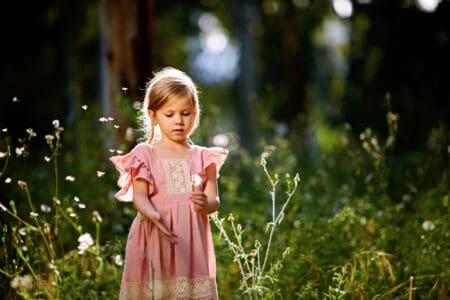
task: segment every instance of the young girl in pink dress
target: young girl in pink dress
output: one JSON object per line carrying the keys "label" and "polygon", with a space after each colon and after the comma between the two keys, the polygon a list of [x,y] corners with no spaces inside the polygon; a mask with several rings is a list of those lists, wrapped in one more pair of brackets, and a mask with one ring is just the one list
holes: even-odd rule
{"label": "young girl in pink dress", "polygon": [[112,157],[111,160],[120,174],[118,184],[121,189],[115,196],[120,201],[132,201],[137,210],[137,215],[131,226],[126,247],[125,264],[120,293],[120,299],[217,299],[215,256],[208,215],[219,208],[219,199],[217,181],[218,172],[225,160],[228,153],[226,149],[216,147],[208,148],[192,145],[188,138],[198,125],[200,112],[196,87],[190,78],[184,73],[173,68],[166,68],[156,74],[149,83],[141,111],[141,117],[148,142],[139,144],[126,155]]}

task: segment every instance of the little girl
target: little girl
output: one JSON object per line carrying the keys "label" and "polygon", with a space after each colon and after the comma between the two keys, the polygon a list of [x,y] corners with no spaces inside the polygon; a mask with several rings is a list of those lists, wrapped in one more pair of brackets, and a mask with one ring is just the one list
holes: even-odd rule
{"label": "little girl", "polygon": [[165,68],[156,74],[148,84],[141,112],[141,118],[148,142],[139,144],[126,155],[110,157],[120,174],[118,185],[121,189],[115,195],[119,201],[132,201],[138,212],[131,226],[126,247],[125,264],[120,293],[120,299],[217,299],[215,256],[208,215],[219,208],[219,199],[217,182],[218,172],[227,157],[228,151],[222,148],[205,148],[190,144],[189,137],[198,124],[200,112],[197,91],[193,82],[185,73],[173,68]]}

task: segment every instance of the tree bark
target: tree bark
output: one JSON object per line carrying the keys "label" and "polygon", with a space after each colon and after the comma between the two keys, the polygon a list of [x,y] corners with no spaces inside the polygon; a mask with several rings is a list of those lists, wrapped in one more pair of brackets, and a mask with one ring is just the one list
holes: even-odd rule
{"label": "tree bark", "polygon": [[114,130],[108,143],[112,147],[117,146],[124,141],[124,136],[131,123],[125,112],[121,109],[120,100],[123,96],[131,102],[126,105],[132,106],[132,102],[141,100],[146,82],[150,77],[153,66],[153,0],[101,0],[101,14],[101,88],[102,106],[104,114],[115,119],[114,123],[121,127]]}

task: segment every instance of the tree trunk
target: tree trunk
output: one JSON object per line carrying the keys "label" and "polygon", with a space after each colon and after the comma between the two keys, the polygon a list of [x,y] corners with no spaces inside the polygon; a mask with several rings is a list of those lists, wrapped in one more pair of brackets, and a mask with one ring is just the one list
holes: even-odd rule
{"label": "tree trunk", "polygon": [[115,118],[114,124],[119,124],[120,128],[114,130],[108,143],[110,147],[116,147],[123,141],[127,129],[130,125],[129,117],[121,108],[120,101],[122,97],[131,101],[125,105],[132,106],[132,102],[142,99],[143,91],[146,81],[150,78],[153,65],[153,0],[101,0],[101,14],[101,88],[102,106],[105,116]]}

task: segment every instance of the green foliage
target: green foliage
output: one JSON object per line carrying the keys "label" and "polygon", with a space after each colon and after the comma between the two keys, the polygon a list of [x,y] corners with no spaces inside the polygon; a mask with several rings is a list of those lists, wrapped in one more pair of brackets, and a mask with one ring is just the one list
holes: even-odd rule
{"label": "green foliage", "polygon": [[[312,159],[306,150],[299,150],[292,145],[302,145],[297,135],[285,138],[266,133],[259,150],[263,154],[255,156],[239,147],[232,134],[227,134],[232,152],[222,171],[220,182],[222,205],[219,215],[211,216],[218,227],[214,234],[216,248],[219,294],[224,299],[407,299],[445,299],[450,282],[448,250],[450,246],[448,176],[448,135],[443,124],[432,130],[427,141],[428,152],[397,155],[394,150],[399,117],[389,112],[387,116],[388,133],[386,138],[374,130],[366,128],[361,134],[353,133],[349,125],[332,129],[314,130],[315,134],[325,133],[321,138],[333,137],[327,142],[318,142],[319,155]],[[126,231],[134,214],[130,206],[121,206],[112,201],[115,174],[105,158],[112,153],[97,144],[108,132],[93,129],[99,127],[94,109],[86,112],[86,119],[95,119],[94,123],[82,118],[67,134],[68,140],[75,141],[76,147],[70,142],[62,152],[62,128],[58,122],[53,122],[53,132],[44,136],[50,153],[37,153],[45,158],[37,163],[33,157],[33,143],[37,134],[30,128],[17,147],[13,147],[7,134],[3,133],[0,146],[0,183],[2,187],[1,209],[2,245],[0,252],[0,290],[10,299],[82,299],[106,299],[118,297]],[[294,174],[301,170],[303,181],[296,192],[297,177],[285,177],[277,174]],[[200,132],[198,138],[208,141],[207,132]],[[85,188],[98,181],[95,189]],[[84,162],[83,167],[77,167],[78,160]],[[107,172],[99,178],[96,171]],[[76,136],[73,132],[83,132],[83,136]]]}

